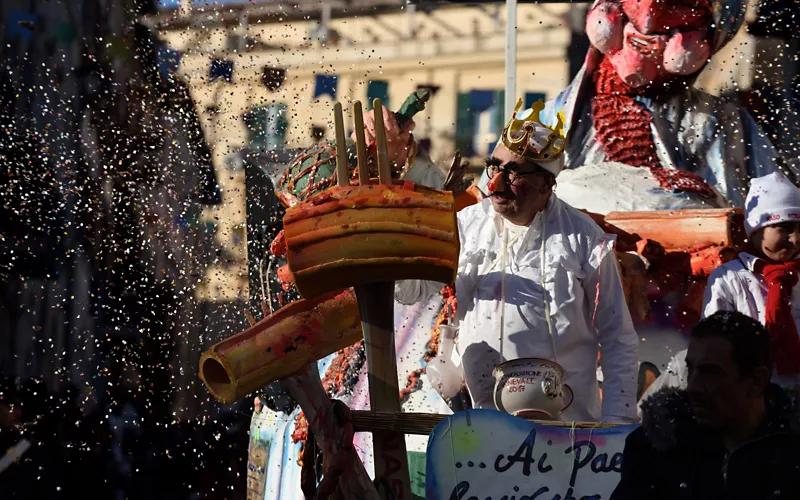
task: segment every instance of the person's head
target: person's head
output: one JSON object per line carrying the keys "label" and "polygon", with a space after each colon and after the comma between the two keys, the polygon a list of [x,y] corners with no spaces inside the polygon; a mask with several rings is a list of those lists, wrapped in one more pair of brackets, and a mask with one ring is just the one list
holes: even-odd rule
{"label": "person's head", "polygon": [[758,250],[762,257],[777,263],[784,263],[796,258],[800,252],[800,222],[784,222],[778,224],[767,226],[753,233],[751,238],[754,248]]}
{"label": "person's head", "polygon": [[706,1],[686,2],[670,0],[597,0],[587,16],[586,32],[592,46],[604,54],[622,81],[633,87],[639,87],[697,73],[705,66],[714,47],[714,34],[708,27],[713,24],[711,3]]}
{"label": "person's head", "polygon": [[490,157],[486,159],[486,174],[489,178],[488,188],[491,202],[496,212],[513,223],[519,225],[527,225],[534,217],[540,211],[545,207],[555,184],[555,176],[540,166],[517,155],[508,150],[503,144],[499,144]]}
{"label": "person's head", "polygon": [[749,422],[752,416],[764,412],[764,394],[769,384],[772,371],[771,344],[769,334],[759,322],[738,312],[720,311],[702,320],[694,327],[686,359],[688,374],[687,394],[700,427],[733,432],[744,422]]}
{"label": "person's head", "polygon": [[800,190],[781,173],[775,173],[753,180],[747,198],[745,208],[745,228],[753,247],[759,256],[777,263],[782,263],[797,258],[800,253]]}
{"label": "person's head", "polygon": [[566,144],[566,138],[564,130],[565,120],[563,114],[559,113],[555,124],[551,126],[542,122],[541,115],[546,106],[542,100],[523,110],[521,98],[517,103],[511,119],[504,129],[500,139],[492,154],[486,161],[487,187],[492,204],[496,212],[511,222],[518,225],[528,225],[538,212],[544,209],[555,185],[555,178],[564,167],[564,151]]}

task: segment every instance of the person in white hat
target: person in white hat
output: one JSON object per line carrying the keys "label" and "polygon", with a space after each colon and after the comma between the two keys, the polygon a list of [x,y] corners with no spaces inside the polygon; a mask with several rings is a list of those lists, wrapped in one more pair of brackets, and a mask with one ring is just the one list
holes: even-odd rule
{"label": "person in white hat", "polygon": [[[703,317],[707,317],[718,311],[738,311],[764,324],[772,339],[775,373],[772,381],[786,389],[794,389],[800,386],[800,327],[800,289],[798,283],[800,268],[800,190],[782,174],[777,172],[752,180],[745,204],[745,226],[748,242],[736,258],[719,267],[710,275],[704,298]],[[642,401],[664,386],[686,387],[688,374],[685,362],[686,351],[681,351],[673,359],[667,371],[656,380],[642,396]]]}
{"label": "person in white hat", "polygon": [[[565,139],[562,125],[547,128],[538,118],[543,102],[520,112],[521,100],[491,157],[486,160],[489,196],[484,201],[458,212],[461,249],[456,284],[458,336],[454,361],[461,366],[474,408],[494,408],[493,395],[494,386],[493,369],[504,361],[529,357],[553,359],[564,368],[564,382],[571,387],[575,400],[556,418],[569,421],[625,421],[636,417],[637,355],[638,338],[628,310],[613,250],[615,237],[606,233],[588,216],[558,199],[553,191],[556,178],[564,166]],[[412,304],[439,291],[441,284],[421,281],[398,282],[395,297],[403,304]],[[596,374],[598,351],[602,352],[604,378],[602,404]]]}
{"label": "person in white hat", "polygon": [[776,172],[753,180],[745,203],[745,229],[749,240],[745,249],[734,259],[714,271],[709,279],[704,301],[703,315],[708,316],[719,310],[737,310],[759,321],[765,325],[772,339],[773,353],[777,375],[772,381],[787,388],[794,388],[800,380],[800,338],[797,325],[800,318],[800,291],[798,287],[798,273],[800,265],[800,190],[781,173]]}

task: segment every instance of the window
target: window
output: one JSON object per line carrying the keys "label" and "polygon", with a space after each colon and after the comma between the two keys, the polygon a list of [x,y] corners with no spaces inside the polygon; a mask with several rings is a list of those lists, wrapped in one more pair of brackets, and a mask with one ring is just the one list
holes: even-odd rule
{"label": "window", "polygon": [[456,148],[465,157],[490,154],[504,126],[504,90],[474,90],[464,93],[460,93],[458,97],[456,127]]}

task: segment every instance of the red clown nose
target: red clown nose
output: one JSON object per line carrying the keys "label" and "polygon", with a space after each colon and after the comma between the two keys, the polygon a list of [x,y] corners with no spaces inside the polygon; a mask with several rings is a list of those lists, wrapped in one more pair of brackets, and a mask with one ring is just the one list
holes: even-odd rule
{"label": "red clown nose", "polygon": [[487,185],[488,190],[491,192],[497,191],[498,183],[503,176],[503,172],[499,172],[493,176],[490,180]]}

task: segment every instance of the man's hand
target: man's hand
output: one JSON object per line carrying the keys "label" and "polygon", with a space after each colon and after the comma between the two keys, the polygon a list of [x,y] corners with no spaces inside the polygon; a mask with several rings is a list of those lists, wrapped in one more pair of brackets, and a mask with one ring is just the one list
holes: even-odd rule
{"label": "man's hand", "polygon": [[459,151],[456,152],[452,161],[445,181],[442,189],[446,191],[450,191],[457,195],[462,193],[469,188],[473,181],[465,178],[465,173],[466,174],[470,165],[468,161],[462,161],[461,156]]}
{"label": "man's hand", "polygon": [[[401,127],[397,123],[394,113],[385,107],[382,108],[384,120],[389,161],[394,164],[395,168],[404,166],[409,157],[416,149],[416,145],[411,134],[415,127],[414,121],[410,120]],[[365,135],[365,139],[368,144],[375,141],[375,128],[374,109],[364,115]],[[352,141],[356,140],[355,131],[351,136]]]}

